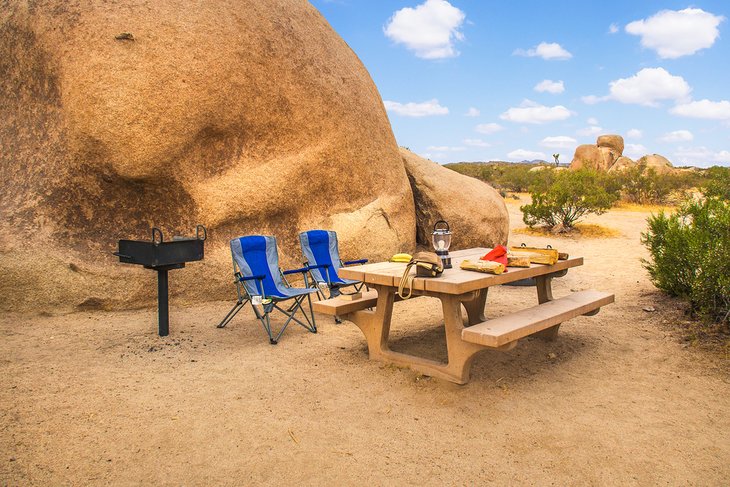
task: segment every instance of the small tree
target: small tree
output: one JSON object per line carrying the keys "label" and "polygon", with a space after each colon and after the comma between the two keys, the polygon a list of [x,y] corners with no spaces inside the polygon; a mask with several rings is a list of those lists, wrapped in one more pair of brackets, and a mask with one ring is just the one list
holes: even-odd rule
{"label": "small tree", "polygon": [[604,177],[592,170],[584,169],[576,171],[549,171],[554,173],[535,184],[531,189],[532,203],[521,207],[523,214],[523,221],[530,227],[540,224],[553,228],[559,225],[566,229],[572,228],[581,218],[590,213],[601,214],[608,210],[618,199],[618,193],[607,191]]}
{"label": "small tree", "polygon": [[559,165],[559,158],[560,154],[558,153],[554,154],[553,153],[553,157],[555,162],[555,166],[558,167]]}

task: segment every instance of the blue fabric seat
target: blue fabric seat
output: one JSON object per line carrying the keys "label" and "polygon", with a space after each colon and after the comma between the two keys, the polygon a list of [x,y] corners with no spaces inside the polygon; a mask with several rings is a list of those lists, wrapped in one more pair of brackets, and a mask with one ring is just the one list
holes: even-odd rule
{"label": "blue fabric seat", "polygon": [[[360,281],[343,278],[338,275],[338,270],[347,265],[362,264],[366,263],[368,259],[363,259],[345,262],[340,259],[336,232],[324,230],[310,230],[299,234],[300,242],[304,258],[314,284],[327,290],[330,298],[343,294],[342,288],[352,287],[354,292],[358,292],[364,284]],[[321,298],[325,297],[322,292],[317,291]]]}
{"label": "blue fabric seat", "polygon": [[[314,316],[312,311],[311,296],[317,290],[309,287],[308,276],[309,271],[307,267],[282,272],[279,266],[279,261],[275,237],[255,235],[236,238],[230,241],[236,287],[238,298],[235,305],[217,327],[222,328],[226,326],[247,302],[251,302],[256,317],[262,324],[269,337],[271,344],[276,344],[290,322],[293,321],[313,333],[317,332]],[[269,314],[275,309],[283,313],[287,318],[277,335],[272,332]],[[285,277],[292,274],[303,274],[305,288],[292,287]],[[293,303],[287,309],[280,307],[278,303],[293,299]],[[309,317],[302,306],[306,298],[309,305]],[[300,311],[306,323],[295,316]],[[254,304],[254,298],[257,302],[260,298],[262,304]]]}

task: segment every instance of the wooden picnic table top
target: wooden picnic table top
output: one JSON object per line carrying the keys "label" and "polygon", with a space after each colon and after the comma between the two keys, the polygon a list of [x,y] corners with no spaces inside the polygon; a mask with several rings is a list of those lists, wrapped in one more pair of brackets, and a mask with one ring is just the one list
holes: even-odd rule
{"label": "wooden picnic table top", "polygon": [[[560,261],[553,265],[533,264],[528,268],[508,267],[505,273],[497,275],[459,269],[460,264],[464,259],[477,260],[492,249],[486,248],[473,248],[450,252],[453,268],[444,270],[441,276],[434,278],[414,278],[412,286],[414,290],[457,295],[519,280],[553,273],[583,264],[583,257],[578,257]],[[368,264],[341,268],[338,272],[341,277],[362,281],[367,284],[387,286],[397,288],[407,263],[379,262]],[[411,271],[415,274],[415,268]]]}

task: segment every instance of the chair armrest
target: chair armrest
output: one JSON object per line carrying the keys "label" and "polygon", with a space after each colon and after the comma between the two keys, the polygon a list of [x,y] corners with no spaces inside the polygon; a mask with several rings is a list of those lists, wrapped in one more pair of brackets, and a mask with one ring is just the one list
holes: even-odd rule
{"label": "chair armrest", "polygon": [[328,264],[320,264],[318,265],[308,265],[307,267],[308,271],[310,269],[326,269],[330,267],[330,265]]}
{"label": "chair armrest", "polygon": [[343,262],[343,265],[347,265],[364,264],[368,262],[368,259],[358,259],[360,260],[347,261]]}
{"label": "chair armrest", "polygon": [[261,275],[252,276],[244,277],[239,274],[241,273],[237,273],[237,276],[238,280],[242,282],[256,279],[259,280],[263,280],[265,276]]}
{"label": "chair armrest", "polygon": [[284,275],[288,275],[298,273],[306,273],[309,269],[309,267],[302,267],[304,268],[295,269],[284,271],[281,273]]}

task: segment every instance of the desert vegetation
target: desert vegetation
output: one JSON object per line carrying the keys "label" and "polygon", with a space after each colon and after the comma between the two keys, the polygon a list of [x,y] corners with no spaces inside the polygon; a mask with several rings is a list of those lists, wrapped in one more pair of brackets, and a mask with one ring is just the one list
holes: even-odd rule
{"label": "desert vegetation", "polygon": [[[721,191],[724,184],[717,181],[730,179],[728,168],[718,167],[702,170],[694,168],[680,169],[667,174],[659,174],[652,168],[640,162],[636,166],[625,170],[606,173],[600,173],[600,177],[596,182],[608,192],[617,196],[614,204],[631,203],[659,205],[678,204],[692,191],[713,184],[717,186],[717,191]],[[498,162],[482,163],[463,163],[446,164],[450,169],[469,176],[477,178],[488,183],[504,194],[508,192],[531,192],[536,188],[543,188],[555,178],[555,169],[549,166],[539,164]],[[560,167],[557,172],[568,169]]]}
{"label": "desert vegetation", "polygon": [[604,181],[605,176],[595,171],[587,169],[583,169],[576,171],[541,171],[541,177],[536,179],[530,186],[532,202],[521,207],[523,214],[523,221],[530,227],[541,224],[558,231],[568,231],[584,216],[592,213],[601,214],[608,210],[618,199],[618,195],[611,181]]}
{"label": "desert vegetation", "polygon": [[691,311],[709,323],[716,323],[730,331],[730,200],[730,168],[716,168],[711,171],[699,197],[689,198],[683,202],[675,213],[668,215],[663,211],[649,217],[647,231],[642,234],[642,242],[650,251],[651,259],[644,262],[654,285],[671,295],[681,297],[689,302]]}
{"label": "desert vegetation", "polygon": [[642,242],[650,252],[650,258],[643,261],[653,283],[657,288],[688,303],[690,313],[704,322],[718,327],[723,334],[730,331],[730,168],[714,167],[704,170],[692,168],[660,174],[640,161],[636,166],[620,171],[606,173],[586,169],[557,171],[537,164],[481,163],[461,163],[448,165],[452,169],[493,184],[505,196],[507,191],[518,192],[530,191],[531,202],[520,207],[524,222],[530,227],[541,225],[556,232],[569,231],[587,214],[603,214],[612,207],[623,204],[668,205],[675,209],[669,212],[662,210],[648,218],[646,231],[642,233]]}

